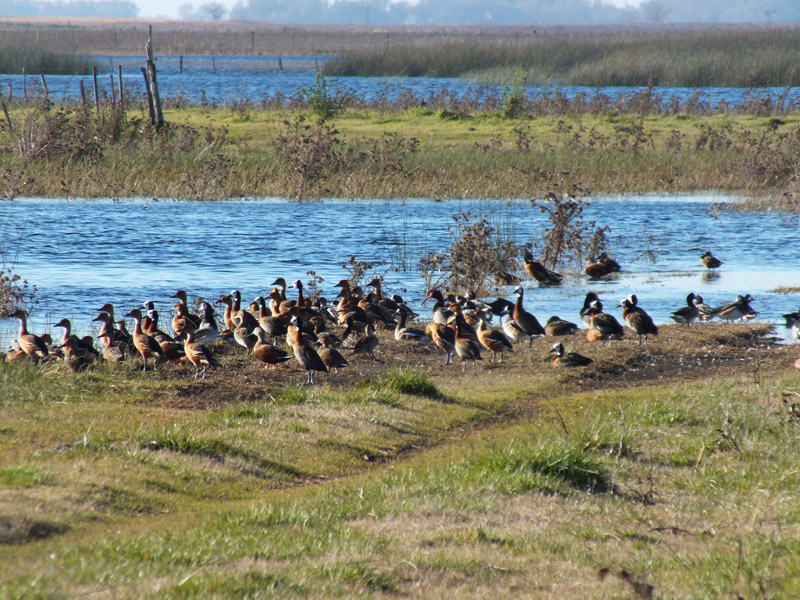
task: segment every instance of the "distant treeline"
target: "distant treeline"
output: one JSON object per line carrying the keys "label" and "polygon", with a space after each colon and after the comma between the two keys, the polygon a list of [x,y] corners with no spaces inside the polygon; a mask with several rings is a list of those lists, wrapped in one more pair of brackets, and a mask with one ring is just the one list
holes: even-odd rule
{"label": "distant treeline", "polygon": [[510,83],[515,80],[530,85],[639,86],[649,84],[694,87],[721,86],[741,87],[800,86],[800,71],[797,60],[800,55],[800,28],[754,28],[748,29],[715,27],[672,31],[636,31],[611,33],[584,31],[537,34],[505,41],[412,44],[373,49],[351,51],[326,64],[325,71],[328,75],[465,77],[481,83]]}
{"label": "distant treeline", "polygon": [[94,63],[91,57],[67,53],[33,45],[0,45],[0,73],[11,74],[21,74],[24,68],[26,73],[36,75],[40,74],[51,75],[82,75],[91,74]]}

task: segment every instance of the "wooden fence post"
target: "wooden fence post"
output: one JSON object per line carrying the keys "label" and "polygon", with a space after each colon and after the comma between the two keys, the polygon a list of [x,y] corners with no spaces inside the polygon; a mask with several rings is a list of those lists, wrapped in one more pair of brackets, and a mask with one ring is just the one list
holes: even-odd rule
{"label": "wooden fence post", "polygon": [[79,85],[81,100],[81,105],[84,106],[86,105],[86,98],[84,82],[81,78],[81,80],[79,80]]}
{"label": "wooden fence post", "polygon": [[42,87],[43,87],[44,95],[46,101],[49,101],[49,93],[47,85],[45,78],[44,74],[40,75],[41,79]]}
{"label": "wooden fence post", "polygon": [[122,69],[122,65],[118,63],[118,93],[120,106],[123,111],[124,109],[124,103],[123,84]]}
{"label": "wooden fence post", "polygon": [[93,80],[94,100],[95,107],[97,116],[99,114],[99,99],[97,77],[97,72],[96,67],[93,66],[92,69]]}
{"label": "wooden fence post", "polygon": [[151,123],[160,128],[164,123],[164,121],[158,89],[157,83],[156,68],[153,55],[152,44],[152,24],[149,28],[149,37],[145,47],[147,60],[146,63],[145,75],[148,91],[148,99],[151,104]]}

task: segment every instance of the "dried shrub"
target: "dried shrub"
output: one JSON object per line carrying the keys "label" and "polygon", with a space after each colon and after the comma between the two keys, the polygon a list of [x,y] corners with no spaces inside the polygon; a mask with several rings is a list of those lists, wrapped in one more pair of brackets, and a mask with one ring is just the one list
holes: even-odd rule
{"label": "dried shrub", "polygon": [[497,231],[489,222],[486,215],[474,215],[468,212],[452,216],[454,222],[448,229],[452,239],[447,267],[449,272],[448,287],[453,290],[472,290],[481,296],[490,293],[493,286],[505,284],[514,279],[511,273],[516,269],[516,258],[522,249],[512,240],[502,238]]}
{"label": "dried shrub", "polygon": [[36,285],[32,285],[10,269],[0,269],[0,318],[6,318],[18,308],[24,308],[29,311],[35,302]]}
{"label": "dried shrub", "polygon": [[540,261],[548,268],[557,269],[582,268],[585,257],[595,256],[607,248],[607,226],[598,227],[594,220],[583,221],[583,209],[589,204],[582,198],[587,194],[581,185],[571,187],[569,192],[563,193],[549,192],[543,200],[531,199],[531,205],[547,216],[550,226],[538,235],[534,234],[534,246],[540,257]]}
{"label": "dried shrub", "polygon": [[328,125],[321,118],[312,125],[307,123],[304,116],[300,115],[291,121],[285,120],[275,140],[275,152],[280,163],[287,170],[296,198],[301,199],[317,188],[326,174],[336,172],[343,159],[343,146],[336,129]]}

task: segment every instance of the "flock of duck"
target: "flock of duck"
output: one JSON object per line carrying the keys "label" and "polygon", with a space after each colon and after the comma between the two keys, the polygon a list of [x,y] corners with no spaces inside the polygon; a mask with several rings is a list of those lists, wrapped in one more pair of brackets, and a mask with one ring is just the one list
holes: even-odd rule
{"label": "flock of duck", "polygon": [[[283,278],[277,278],[268,297],[258,297],[245,309],[239,290],[220,296],[217,305],[225,306],[219,325],[213,304],[198,298],[198,314],[191,312],[186,291],[179,290],[172,296],[176,301],[171,322],[172,336],[160,328],[158,311],[151,300],[123,315],[133,320],[133,332],[128,331],[125,320],[117,318],[112,304],[102,305],[93,321],[102,324],[97,337],[104,347],[98,352],[91,336],[77,337],[68,318],[54,325],[64,331],[56,344],[49,335],[37,336],[27,330],[27,313],[19,309],[11,315],[20,321],[19,333],[6,357],[7,362],[27,357],[35,362],[61,360],[73,371],[81,370],[98,360],[121,362],[132,355],[141,357],[146,372],[151,358],[155,370],[161,362],[188,362],[195,368],[194,378],[205,378],[207,367],[219,365],[209,346],[218,339],[240,346],[269,369],[293,358],[307,371],[306,384],[314,384],[314,372],[335,371],[349,364],[344,354],[374,356],[380,342],[375,329],[392,329],[397,343],[416,342],[432,343],[445,353],[445,366],[458,356],[465,371],[468,362],[482,361],[481,352],[491,352],[491,361],[502,362],[504,353],[513,351],[515,344],[532,346],[534,337],[545,336],[560,337],[578,333],[579,325],[553,315],[543,327],[535,316],[524,308],[524,287],[515,287],[516,302],[501,297],[492,302],[479,301],[473,292],[464,296],[446,295],[434,288],[422,302],[432,301],[431,318],[424,328],[409,327],[408,321],[420,317],[397,295],[385,297],[379,277],[367,283],[368,293],[344,279],[337,283],[338,301],[330,304],[322,298],[312,301],[304,296],[302,284],[298,279],[288,286]],[[673,321],[687,325],[716,318],[731,321],[755,318],[749,294],[712,309],[698,294],[689,293],[686,304],[671,314]],[[613,315],[606,313],[596,292],[588,292],[579,315],[589,340],[609,343],[624,336],[623,326]],[[623,320],[638,338],[639,346],[660,331],[648,313],[638,305],[638,298],[633,293],[619,303]],[[566,350],[560,341],[552,346],[550,363],[558,367],[579,367],[593,363],[592,359]],[[524,254],[524,269],[542,285],[558,285],[563,277]],[[591,277],[601,277],[620,270],[619,265],[604,253],[584,270]],[[795,339],[800,338],[800,312],[785,316]],[[700,262],[709,269],[716,269],[723,263],[706,252]],[[297,288],[296,298],[287,298],[287,288]],[[502,322],[499,330],[490,326],[494,316]]]}

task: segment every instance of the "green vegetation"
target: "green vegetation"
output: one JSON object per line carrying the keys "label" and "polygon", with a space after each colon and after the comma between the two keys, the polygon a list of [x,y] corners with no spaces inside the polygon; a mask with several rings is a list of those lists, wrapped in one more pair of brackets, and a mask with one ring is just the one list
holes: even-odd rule
{"label": "green vegetation", "polygon": [[701,28],[682,30],[627,31],[590,29],[586,30],[546,31],[540,35],[526,35],[522,39],[484,42],[418,43],[389,47],[352,50],[326,64],[325,71],[331,75],[464,77],[483,83],[509,83],[521,70],[528,85],[646,86],[654,82],[667,86],[699,87],[718,86],[745,87],[800,86],[800,75],[795,67],[795,58],[800,50],[800,40],[795,30],[782,28]]}
{"label": "green vegetation", "polygon": [[28,75],[84,75],[92,73],[92,66],[96,63],[89,57],[69,53],[65,53],[62,49],[57,50],[31,43],[16,45],[7,43],[0,45],[0,73],[13,74],[22,74],[23,68]]}
{"label": "green vegetation", "polygon": [[[113,592],[116,597],[304,597],[382,596],[484,598],[488,590],[500,597],[750,597],[791,598],[800,594],[800,535],[796,513],[799,379],[796,373],[758,363],[753,373],[721,372],[697,382],[674,380],[652,383],[581,390],[575,379],[536,360],[544,344],[528,358],[515,354],[506,365],[466,377],[456,370],[389,368],[374,377],[343,388],[331,383],[312,389],[263,389],[255,398],[237,401],[225,374],[239,355],[222,354],[223,367],[202,382],[191,380],[191,370],[175,368],[144,374],[132,367],[75,374],[21,363],[0,364],[0,457],[2,597],[62,597]],[[677,326],[665,326],[666,341],[686,330]],[[637,353],[637,346],[620,343],[616,352]],[[215,405],[202,405],[201,398],[216,398]],[[733,336],[746,330],[725,325]]]}

